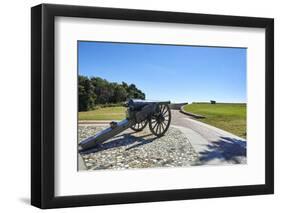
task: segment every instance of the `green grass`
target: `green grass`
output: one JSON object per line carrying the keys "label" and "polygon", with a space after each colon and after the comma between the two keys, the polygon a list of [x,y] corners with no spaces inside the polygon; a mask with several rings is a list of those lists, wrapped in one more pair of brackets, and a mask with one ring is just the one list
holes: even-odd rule
{"label": "green grass", "polygon": [[185,105],[184,108],[185,111],[205,116],[206,118],[197,119],[203,122],[219,128],[225,130],[234,134],[241,137],[246,138],[246,104],[223,104],[225,103],[211,104],[202,103],[200,104],[195,104]]}
{"label": "green grass", "polygon": [[121,120],[125,118],[125,112],[126,108],[124,107],[118,106],[120,107],[107,107],[99,108],[94,110],[83,112],[79,112],[79,120]]}

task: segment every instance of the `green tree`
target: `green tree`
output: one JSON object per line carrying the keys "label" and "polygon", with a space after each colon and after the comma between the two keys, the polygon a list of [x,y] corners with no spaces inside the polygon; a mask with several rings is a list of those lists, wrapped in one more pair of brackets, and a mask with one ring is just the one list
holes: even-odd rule
{"label": "green tree", "polygon": [[104,104],[109,103],[110,97],[110,93],[109,82],[104,79],[98,77],[94,77],[92,78],[91,79],[92,85],[93,85],[95,89],[94,91],[97,97],[96,99],[96,103],[99,104]]}
{"label": "green tree", "polygon": [[125,101],[126,101],[128,95],[126,89],[121,85],[116,85],[114,89],[114,96],[113,100],[115,103],[119,103]]}
{"label": "green tree", "polygon": [[130,84],[128,87],[127,91],[128,93],[128,98],[141,99],[145,99],[145,94],[134,85],[136,84]]}
{"label": "green tree", "polygon": [[91,82],[88,78],[83,76],[79,76],[78,81],[79,84],[78,89],[79,107],[79,111],[86,111],[91,109],[92,108],[93,108],[96,97],[95,93],[94,92],[94,87],[91,83]]}
{"label": "green tree", "polygon": [[83,76],[79,76],[79,86],[78,84],[79,92],[79,111],[85,111],[93,108],[94,104],[102,104],[119,103],[124,101],[129,98],[140,99],[145,99],[145,95],[142,91],[137,88],[135,84],[128,85],[127,83],[123,82],[119,84],[115,82],[109,82],[105,79],[98,77],[94,77],[90,78]]}

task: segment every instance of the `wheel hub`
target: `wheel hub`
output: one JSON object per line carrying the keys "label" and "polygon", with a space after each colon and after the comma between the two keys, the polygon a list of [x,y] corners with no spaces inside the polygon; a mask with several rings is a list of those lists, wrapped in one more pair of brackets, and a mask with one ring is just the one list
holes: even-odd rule
{"label": "wheel hub", "polygon": [[165,120],[163,115],[161,114],[157,116],[157,122],[160,123],[164,122],[164,120]]}

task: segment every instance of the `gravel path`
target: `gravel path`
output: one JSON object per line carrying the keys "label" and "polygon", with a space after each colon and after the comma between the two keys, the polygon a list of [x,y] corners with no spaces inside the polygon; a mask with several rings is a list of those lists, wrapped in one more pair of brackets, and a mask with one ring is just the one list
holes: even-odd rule
{"label": "gravel path", "polygon": [[187,136],[193,147],[198,154],[201,165],[211,165],[234,164],[247,164],[247,159],[246,157],[247,153],[246,144],[246,140],[233,134],[209,125],[198,121],[191,118],[183,114],[177,110],[171,110],[172,115],[172,119],[171,124],[182,128],[182,132]]}
{"label": "gravel path", "polygon": [[[187,137],[178,129],[171,126],[165,135],[160,138],[155,137],[147,128],[140,132],[135,132],[129,129],[109,140],[98,148],[87,151],[89,152],[80,153],[87,170],[112,169],[143,168],[168,167],[175,167],[188,166],[198,164],[198,156]],[[95,134],[104,128],[104,127],[93,125],[79,125],[79,141]]]}

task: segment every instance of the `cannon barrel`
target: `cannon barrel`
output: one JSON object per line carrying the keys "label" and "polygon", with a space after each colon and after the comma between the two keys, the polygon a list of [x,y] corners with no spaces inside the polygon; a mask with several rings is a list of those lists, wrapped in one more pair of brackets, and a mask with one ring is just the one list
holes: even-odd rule
{"label": "cannon barrel", "polygon": [[125,106],[130,108],[134,110],[138,110],[145,106],[149,104],[170,104],[170,101],[158,101],[148,100],[134,99],[130,99],[130,100],[126,102]]}

